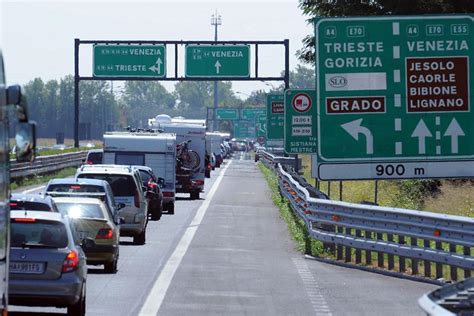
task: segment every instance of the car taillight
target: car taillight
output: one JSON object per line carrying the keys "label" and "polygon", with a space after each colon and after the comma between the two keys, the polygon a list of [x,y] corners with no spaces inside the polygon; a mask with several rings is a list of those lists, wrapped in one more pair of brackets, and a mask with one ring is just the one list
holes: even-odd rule
{"label": "car taillight", "polygon": [[17,222],[34,222],[37,220],[34,218],[15,218],[14,221]]}
{"label": "car taillight", "polygon": [[163,192],[163,197],[174,197],[174,192]]}
{"label": "car taillight", "polygon": [[76,250],[71,250],[67,255],[63,263],[62,272],[65,273],[74,271],[77,269],[79,261],[79,256]]}
{"label": "car taillight", "polygon": [[153,182],[149,182],[148,185],[149,188],[152,189],[156,189],[157,185],[157,184]]}
{"label": "car taillight", "polygon": [[87,160],[86,163],[88,165],[93,165],[93,162],[89,160]]}
{"label": "car taillight", "polygon": [[204,185],[204,181],[202,180],[192,180],[193,185],[198,186],[202,186]]}
{"label": "car taillight", "polygon": [[111,239],[113,236],[113,230],[109,228],[101,228],[98,232],[96,236],[96,239]]}
{"label": "car taillight", "polygon": [[139,208],[140,206],[140,199],[138,190],[135,190],[134,199],[134,203],[135,207]]}

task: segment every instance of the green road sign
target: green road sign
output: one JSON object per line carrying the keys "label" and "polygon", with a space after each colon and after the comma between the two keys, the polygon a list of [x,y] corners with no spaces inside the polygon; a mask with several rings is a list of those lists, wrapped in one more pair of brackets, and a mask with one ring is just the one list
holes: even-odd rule
{"label": "green road sign", "polygon": [[317,119],[318,133],[318,173],[321,180],[395,178],[461,177],[474,176],[472,165],[474,158],[474,113],[472,109],[474,85],[473,71],[474,67],[473,17],[462,15],[431,16],[340,18],[328,18],[315,21],[316,51],[316,85],[318,93]]}
{"label": "green road sign", "polygon": [[266,137],[266,129],[267,119],[266,114],[264,115],[259,115],[257,119],[257,127],[256,136],[259,137]]}
{"label": "green road sign", "polygon": [[317,152],[317,129],[314,120],[316,117],[316,90],[300,89],[290,89],[285,90],[284,101],[284,112],[285,122],[284,126],[285,152],[289,154],[309,154]]}
{"label": "green road sign", "polygon": [[98,77],[155,77],[160,78],[166,76],[166,51],[164,45],[95,45],[93,48],[93,76]]}
{"label": "green road sign", "polygon": [[185,77],[250,77],[250,45],[187,45],[185,52]]}
{"label": "green road sign", "polygon": [[237,108],[220,108],[216,109],[216,119],[219,120],[238,120],[239,118],[239,109]]}
{"label": "green road sign", "polygon": [[267,94],[267,110],[266,114],[267,120],[267,140],[283,140],[284,136],[284,94]]}
{"label": "green road sign", "polygon": [[265,115],[266,113],[266,109],[265,107],[261,107],[259,108],[243,108],[241,111],[241,118],[247,120],[256,120],[259,115]]}
{"label": "green road sign", "polygon": [[244,121],[240,120],[239,121],[235,121],[233,122],[234,126],[234,133],[233,137],[236,138],[240,139],[241,138],[249,138],[250,136],[249,131],[249,127],[250,125],[248,121]]}

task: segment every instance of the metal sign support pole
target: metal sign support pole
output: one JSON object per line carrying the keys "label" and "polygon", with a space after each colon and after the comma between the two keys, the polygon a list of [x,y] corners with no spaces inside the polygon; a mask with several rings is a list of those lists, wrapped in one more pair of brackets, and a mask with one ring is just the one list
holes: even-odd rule
{"label": "metal sign support pole", "polygon": [[80,101],[79,82],[80,82],[79,75],[79,39],[75,39],[74,46],[74,58],[75,62],[74,79],[74,131],[74,147],[79,148],[79,105]]}

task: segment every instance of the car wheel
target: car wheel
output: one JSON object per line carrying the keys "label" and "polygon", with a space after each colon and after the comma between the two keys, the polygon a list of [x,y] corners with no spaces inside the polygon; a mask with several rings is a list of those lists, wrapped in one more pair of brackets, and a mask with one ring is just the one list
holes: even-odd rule
{"label": "car wheel", "polygon": [[173,215],[174,213],[174,203],[170,203],[168,209],[168,214]]}
{"label": "car wheel", "polygon": [[146,241],[146,229],[145,229],[138,235],[134,236],[134,244],[139,245],[144,245]]}
{"label": "car wheel", "polygon": [[151,220],[157,221],[161,219],[162,211],[162,203],[159,204],[161,205],[154,207],[154,208],[151,214]]}
{"label": "car wheel", "polygon": [[67,315],[74,316],[84,316],[86,313],[86,287],[85,283],[82,285],[81,296],[77,303],[73,305],[68,306],[67,309]]}
{"label": "car wheel", "polygon": [[118,254],[113,261],[109,262],[105,262],[104,265],[104,270],[106,273],[113,274],[117,273],[118,269]]}
{"label": "car wheel", "polygon": [[193,200],[199,199],[199,197],[200,193],[198,192],[191,192],[190,194],[190,198]]}

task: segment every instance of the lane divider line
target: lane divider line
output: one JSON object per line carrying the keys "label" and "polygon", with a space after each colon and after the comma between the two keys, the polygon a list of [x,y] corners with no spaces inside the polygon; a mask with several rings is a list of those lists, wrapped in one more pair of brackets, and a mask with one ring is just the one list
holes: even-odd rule
{"label": "lane divider line", "polygon": [[160,274],[156,280],[139,313],[140,316],[148,316],[157,314],[162,304],[174,276],[196,233],[198,228],[201,223],[226,171],[232,161],[230,160],[217,178],[202,204],[197,211],[195,216],[189,226],[186,230],[174,251],[164,266]]}
{"label": "lane divider line", "polygon": [[40,190],[40,191],[45,188],[45,185],[43,185],[41,186],[36,187],[26,190],[22,191],[22,194],[28,194],[32,192]]}

